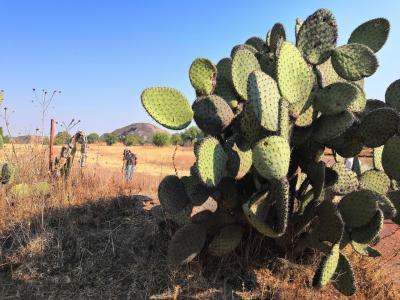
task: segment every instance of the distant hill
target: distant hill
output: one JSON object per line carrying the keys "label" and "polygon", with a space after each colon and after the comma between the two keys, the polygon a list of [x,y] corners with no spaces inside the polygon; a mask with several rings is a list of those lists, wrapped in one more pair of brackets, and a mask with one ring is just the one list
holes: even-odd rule
{"label": "distant hill", "polygon": [[145,141],[151,141],[154,134],[158,132],[163,132],[168,134],[168,132],[153,125],[148,123],[134,123],[127,126],[117,129],[112,132],[113,133],[119,136],[123,135],[124,136],[131,134],[140,137]]}

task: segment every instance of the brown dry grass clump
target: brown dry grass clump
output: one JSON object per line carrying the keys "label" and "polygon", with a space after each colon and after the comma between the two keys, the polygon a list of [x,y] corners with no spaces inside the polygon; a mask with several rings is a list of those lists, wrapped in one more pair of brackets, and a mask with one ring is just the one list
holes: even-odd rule
{"label": "brown dry grass clump", "polygon": [[[2,189],[0,201],[0,299],[45,299],[49,298],[86,299],[261,299],[342,299],[341,295],[330,287],[318,292],[311,288],[311,282],[317,259],[316,255],[306,255],[303,264],[291,262],[268,251],[268,240],[255,235],[248,236],[249,243],[245,243],[232,255],[222,258],[213,258],[202,253],[199,259],[187,266],[171,269],[167,266],[165,257],[168,241],[176,228],[173,224],[154,218],[149,209],[155,204],[157,186],[162,177],[174,171],[170,163],[165,165],[166,173],[154,173],[138,172],[132,185],[123,183],[118,168],[110,168],[92,160],[82,174],[76,168],[68,182],[56,181],[52,182],[50,194],[35,195],[14,199],[8,196],[8,187]],[[389,263],[386,258],[370,260],[351,255],[358,282],[358,291],[353,299],[400,299],[400,293],[384,270]],[[46,155],[42,147],[32,146],[20,152],[18,159],[18,172],[15,183],[31,183],[43,180],[49,180],[45,160]],[[166,149],[168,155],[160,156],[160,148],[142,150],[139,155],[143,164],[152,165],[170,157],[173,148]],[[103,157],[120,157],[123,147],[108,147],[97,152]],[[190,149],[181,151],[182,158],[178,170],[187,170],[192,162]],[[154,197],[154,202],[146,196]],[[15,160],[9,155],[8,160]]]}

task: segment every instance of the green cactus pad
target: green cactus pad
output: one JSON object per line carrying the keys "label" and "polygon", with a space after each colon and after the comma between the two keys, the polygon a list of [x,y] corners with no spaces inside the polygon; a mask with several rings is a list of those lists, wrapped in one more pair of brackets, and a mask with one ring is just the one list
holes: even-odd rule
{"label": "green cactus pad", "polygon": [[340,195],[344,195],[350,193],[354,191],[358,188],[359,184],[356,173],[349,169],[342,163],[336,163],[332,166],[332,170],[336,172],[338,175],[338,179],[336,183],[332,186],[332,190],[336,193]]}
{"label": "green cactus pad", "polygon": [[185,206],[182,210],[175,214],[171,214],[167,212],[165,212],[166,218],[171,221],[175,223],[180,226],[184,226],[190,223],[190,218],[193,208],[193,206],[190,202],[189,204]]}
{"label": "green cactus pad", "polygon": [[332,51],[336,46],[337,39],[338,35],[337,30],[337,26],[335,18],[331,12],[325,9],[319,9],[306,19],[300,28],[297,38],[296,44],[300,51],[308,62],[314,65],[318,65],[327,60],[330,56]]}
{"label": "green cactus pad", "polygon": [[218,209],[225,211],[233,210],[239,207],[239,195],[238,188],[236,180],[230,177],[224,177],[220,182],[217,187],[217,191],[213,195],[214,199],[218,202]]}
{"label": "green cactus pad", "polygon": [[218,211],[212,214],[212,216],[204,223],[205,227],[206,225],[207,235],[214,236],[218,234],[222,228],[226,227],[226,226],[237,223],[235,216],[228,212],[218,210]]}
{"label": "green cactus pad", "polygon": [[323,88],[324,88],[334,83],[339,82],[345,82],[345,79],[341,78],[336,72],[332,65],[331,58],[328,59],[328,60],[321,64],[316,67],[319,77],[318,75],[318,79],[319,85]]}
{"label": "green cactus pad", "polygon": [[255,145],[258,141],[267,136],[268,132],[259,123],[255,115],[255,109],[252,108],[252,103],[247,103],[244,110],[240,115],[240,130],[243,135],[249,144],[250,145]]}
{"label": "green cactus pad", "polygon": [[307,64],[299,51],[295,46],[288,42],[283,42],[279,51],[279,55],[277,59],[277,80],[279,89],[282,97],[290,103],[294,103],[298,101],[306,101],[308,98],[313,87],[314,81],[314,76],[310,68]]}
{"label": "green cactus pad", "polygon": [[380,100],[374,99],[368,99],[366,103],[366,104],[365,108],[362,114],[363,116],[374,110],[385,107],[388,107],[388,105],[386,105],[386,103]]}
{"label": "green cactus pad", "polygon": [[238,225],[234,224],[233,225],[229,225],[221,229],[221,231],[215,236],[213,238],[209,245],[208,250],[209,253],[214,256],[223,256],[228,254],[232,252],[240,243],[243,236],[244,231],[242,227]]}
{"label": "green cactus pad", "polygon": [[197,177],[193,176],[185,176],[187,177],[182,177],[181,180],[184,184],[185,189],[186,193],[190,200],[193,205],[197,206],[201,205],[205,202],[207,201],[211,194],[211,190],[202,184]]}
{"label": "green cactus pad", "polygon": [[383,171],[373,170],[369,170],[365,172],[361,175],[360,182],[360,188],[365,189],[371,190],[384,195],[387,193],[390,187],[390,183],[391,183],[389,178]]}
{"label": "green cactus pad", "polygon": [[232,110],[226,101],[222,98],[218,96],[214,95],[206,96],[195,99],[197,100],[193,103],[194,119],[201,130],[211,135],[217,136],[223,132],[231,123],[234,117]]}
{"label": "green cactus pad", "polygon": [[9,163],[4,163],[1,167],[1,172],[0,183],[3,184],[12,183],[14,179],[15,175],[15,166]]}
{"label": "green cactus pad", "polygon": [[203,225],[197,224],[188,224],[177,231],[172,238],[169,244],[168,249],[167,259],[169,264],[174,265],[180,265],[188,263],[194,259],[201,251],[205,243],[206,239],[206,230]]}
{"label": "green cactus pad", "polygon": [[232,82],[232,59],[230,58],[223,58],[218,62],[216,66],[217,70],[217,79],[220,78],[222,78],[229,82]]}
{"label": "green cactus pad", "polygon": [[276,222],[273,227],[274,231],[278,234],[284,234],[286,231],[289,215],[289,183],[286,177],[278,181],[275,180],[270,183],[272,184],[270,197],[275,200],[275,205],[277,213],[276,218]]}
{"label": "green cactus pad", "polygon": [[251,37],[244,43],[253,47],[259,52],[265,51],[266,47],[266,45],[263,39],[258,37]]}
{"label": "green cactus pad", "polygon": [[307,174],[312,186],[313,186],[314,196],[315,200],[319,198],[323,190],[325,181],[325,176],[326,166],[324,162],[322,161],[318,161],[320,162],[311,162],[307,165],[307,169],[305,171],[306,175]]}
{"label": "green cactus pad", "polygon": [[359,190],[348,194],[341,200],[338,207],[341,214],[347,226],[352,228],[361,227],[367,225],[373,218],[376,214],[378,208],[378,204],[379,194],[369,190]]}
{"label": "green cactus pad", "polygon": [[276,61],[274,55],[271,53],[264,53],[258,56],[258,57],[260,65],[262,71],[270,76],[275,79],[276,77]]}
{"label": "green cactus pad", "polygon": [[380,146],[373,149],[373,164],[375,169],[381,171],[383,171],[382,160],[382,154],[384,146]]}
{"label": "green cactus pad", "polygon": [[180,92],[175,89],[162,87],[154,87],[146,89],[142,92],[141,97],[142,104],[151,117],[157,122],[163,126],[170,129],[177,130],[184,129],[191,123],[193,116],[193,112],[187,99]]}
{"label": "green cactus pad", "polygon": [[227,167],[230,175],[236,179],[240,179],[244,177],[249,171],[253,163],[252,158],[252,150],[248,145],[239,147],[235,142],[227,152],[228,154],[228,162]]}
{"label": "green cactus pad", "polygon": [[218,96],[222,98],[228,103],[231,108],[236,108],[238,103],[238,97],[232,83],[228,81],[223,78],[217,78],[217,81],[214,93],[214,95]]}
{"label": "green cactus pad", "polygon": [[289,140],[290,136],[291,126],[290,122],[289,109],[289,103],[285,100],[282,97],[279,102],[279,129],[278,134],[282,137],[287,140]]}
{"label": "green cactus pad", "polygon": [[354,273],[350,263],[344,255],[340,254],[339,260],[337,266],[334,276],[332,278],[332,283],[335,288],[344,295],[349,297],[353,295],[356,291]]}
{"label": "green cactus pad", "polygon": [[362,150],[364,145],[361,137],[358,131],[358,126],[347,129],[345,133],[338,137],[334,139],[327,142],[326,145],[327,145],[336,151],[336,153],[345,158],[350,158],[355,156],[359,154]]}
{"label": "green cactus pad", "polygon": [[351,241],[352,248],[359,254],[364,256],[371,257],[380,257],[381,255],[381,253],[377,250],[371,247],[367,244],[361,244],[354,241]]}
{"label": "green cactus pad", "polygon": [[247,89],[249,75],[254,71],[261,70],[261,68],[257,59],[253,53],[246,49],[242,49],[237,51],[233,58],[232,65],[232,78],[234,86],[237,92],[244,100],[248,99]]}
{"label": "green cactus pad", "polygon": [[323,144],[328,141],[339,136],[352,126],[355,120],[354,115],[350,112],[346,111],[336,115],[332,115],[322,116],[316,121],[316,126],[313,135],[314,140],[318,142]]}
{"label": "green cactus pad", "polygon": [[327,241],[331,242],[335,244],[340,242],[342,238],[344,230],[344,224],[343,220],[341,216],[337,210],[335,205],[329,201],[323,201],[318,208],[318,217],[319,221],[318,226],[313,233],[317,237],[319,241]]}
{"label": "green cactus pad", "polygon": [[256,54],[258,53],[257,49],[250,45],[246,44],[241,44],[233,47],[231,51],[231,58],[235,58],[234,57],[239,50],[247,50],[254,54]]}
{"label": "green cactus pad", "polygon": [[216,186],[225,175],[226,173],[226,165],[228,157],[223,148],[220,144],[217,139],[210,137],[203,139],[199,147],[196,164],[197,169],[200,180],[207,186],[212,187]]}
{"label": "green cactus pad", "polygon": [[315,119],[317,114],[315,113],[313,103],[315,96],[314,92],[313,94],[312,92],[306,102],[297,102],[290,105],[289,108],[290,115],[295,118],[295,122],[294,124],[299,127],[306,127],[310,126]]}
{"label": "green cactus pad", "polygon": [[355,81],[359,80],[363,78],[371,76],[377,70],[378,66],[378,62],[376,57],[373,51],[369,48],[361,44],[349,44],[336,48],[332,54],[332,64],[336,72],[343,78],[348,80]]}
{"label": "green cactus pad", "polygon": [[253,150],[253,162],[255,167],[260,174],[267,179],[280,179],[286,176],[289,167],[290,157],[290,148],[288,142],[283,138],[279,136],[271,136],[262,140],[257,144]]}
{"label": "green cactus pad", "polygon": [[396,190],[398,191],[392,191],[388,193],[388,196],[391,201],[396,209],[397,211],[397,213],[392,219],[396,224],[400,225],[400,191]]}
{"label": "green cactus pad", "polygon": [[313,280],[313,286],[317,288],[321,288],[328,284],[334,275],[338,265],[339,260],[340,252],[339,244],[335,244],[330,251],[329,254],[322,259],[320,265],[317,270]]}
{"label": "green cactus pad", "polygon": [[331,115],[340,113],[346,110],[357,100],[358,92],[358,88],[354,85],[349,83],[343,82],[336,82],[319,91],[316,95],[314,99],[314,108],[320,112],[325,115]]}
{"label": "green cactus pad", "polygon": [[390,25],[388,20],[384,18],[377,18],[368,21],[362,24],[355,29],[352,33],[347,43],[355,43],[362,44],[369,47],[372,51],[377,52],[382,48],[386,41],[388,37],[390,29]]}
{"label": "green cactus pad", "polygon": [[274,231],[272,227],[268,224],[261,218],[260,218],[259,214],[261,214],[259,210],[263,209],[264,207],[256,202],[253,204],[251,204],[251,201],[245,202],[242,206],[243,211],[248,221],[257,231],[263,235],[273,238],[276,238],[282,236],[282,233],[278,233]]}
{"label": "green cactus pad", "polygon": [[277,84],[273,78],[266,74],[261,71],[254,71],[249,75],[247,89],[248,87],[248,100],[252,103],[252,107],[254,110],[255,115],[259,123],[266,129],[270,131],[278,131],[279,107],[279,103],[280,97],[279,90]]}
{"label": "green cactus pad", "polygon": [[400,159],[399,161],[400,153],[400,136],[393,136],[385,143],[382,154],[382,165],[386,173],[390,178],[400,182]]}
{"label": "green cactus pad", "polygon": [[276,23],[271,30],[271,32],[269,38],[269,48],[272,53],[276,53],[280,47],[283,42],[286,41],[286,35],[284,26],[280,23]]}
{"label": "green cactus pad", "polygon": [[360,134],[363,139],[365,146],[373,148],[378,147],[385,144],[387,140],[393,136],[397,131],[399,126],[400,118],[398,113],[394,110],[390,108],[381,108],[372,111],[365,116],[362,121],[360,125],[359,130]]}
{"label": "green cactus pad", "polygon": [[167,213],[172,214],[176,214],[183,210],[189,202],[188,196],[187,196],[185,191],[185,187],[182,181],[178,177],[173,175],[169,175],[164,178],[160,183],[158,189],[158,196],[161,204],[163,208]]}
{"label": "green cactus pad", "polygon": [[399,112],[400,112],[400,79],[391,83],[387,89],[385,95],[385,102],[389,105],[395,109]]}
{"label": "green cactus pad", "polygon": [[190,81],[194,89],[201,95],[208,95],[212,93],[214,89],[215,84],[215,80],[217,73],[217,69],[215,65],[209,60],[205,58],[199,58],[194,60],[191,65],[189,71],[189,75]]}
{"label": "green cactus pad", "polygon": [[368,244],[370,243],[378,237],[383,226],[384,218],[383,212],[381,210],[377,210],[377,211],[371,220],[368,224],[361,227],[355,228],[352,229],[351,234],[351,239],[356,242],[362,244]]}

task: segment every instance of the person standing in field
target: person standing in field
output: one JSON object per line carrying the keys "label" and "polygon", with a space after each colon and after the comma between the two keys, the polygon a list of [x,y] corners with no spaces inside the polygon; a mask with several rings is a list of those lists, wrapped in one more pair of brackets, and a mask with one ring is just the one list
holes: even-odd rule
{"label": "person standing in field", "polygon": [[124,177],[127,182],[128,182],[132,181],[133,177],[133,173],[134,173],[137,162],[137,158],[135,154],[128,149],[125,149],[123,153],[123,167]]}

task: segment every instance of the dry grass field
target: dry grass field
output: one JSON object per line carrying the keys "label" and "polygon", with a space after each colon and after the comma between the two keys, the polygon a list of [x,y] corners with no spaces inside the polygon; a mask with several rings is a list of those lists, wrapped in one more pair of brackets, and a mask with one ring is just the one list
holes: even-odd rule
{"label": "dry grass field", "polygon": [[[158,203],[156,193],[158,184],[164,176],[175,173],[176,168],[180,176],[188,174],[194,160],[193,149],[178,147],[175,158],[175,167],[172,160],[175,147],[158,148],[153,146],[131,147],[138,157],[138,164],[133,183],[124,184],[121,173],[123,145],[90,145],[88,152],[88,164],[81,173],[76,167],[68,181],[50,180],[47,173],[47,148],[37,145],[16,145],[17,159],[13,154],[9,144],[1,152],[1,161],[7,160],[17,163],[18,170],[14,183],[32,183],[46,180],[52,184],[49,193],[24,195],[20,197],[10,197],[10,186],[3,187],[0,194],[0,299],[295,299],[339,299],[344,298],[331,287],[319,292],[311,289],[311,280],[315,265],[313,261],[300,265],[260,252],[266,240],[252,235],[246,237],[254,247],[238,249],[237,253],[221,259],[207,257],[202,254],[199,259],[188,266],[172,269],[167,266],[165,257],[168,240],[175,229],[169,222],[161,222],[151,214],[149,208]],[[358,282],[358,292],[352,299],[400,299],[400,290],[393,282],[398,271],[396,256],[400,248],[399,240],[394,240],[389,237],[381,247],[387,256],[381,258],[369,260],[351,254]],[[391,235],[398,228],[387,228],[385,235]]]}

